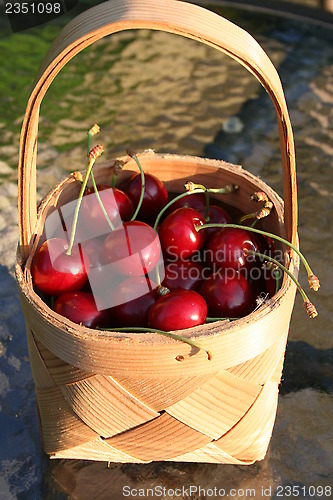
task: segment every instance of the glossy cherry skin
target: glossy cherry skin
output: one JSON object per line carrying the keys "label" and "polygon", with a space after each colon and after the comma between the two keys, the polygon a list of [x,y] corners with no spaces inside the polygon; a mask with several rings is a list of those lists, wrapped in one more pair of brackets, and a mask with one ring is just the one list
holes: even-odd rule
{"label": "glossy cherry skin", "polygon": [[155,302],[159,296],[157,292],[157,284],[144,277],[133,276],[128,278],[115,288],[111,296],[111,301],[123,302],[109,309],[109,324],[113,327],[148,327],[148,313],[150,308]]}
{"label": "glossy cherry skin", "polygon": [[122,228],[117,229],[108,234],[104,241],[103,248],[103,258],[105,263],[109,263],[115,264],[119,272],[129,276],[141,276],[150,272],[157,265],[161,251],[161,247],[158,235],[154,229],[147,224],[143,222],[135,220],[124,223]]}
{"label": "glossy cherry skin", "polygon": [[[210,205],[209,210],[209,218],[206,222],[209,224],[217,223],[222,224],[232,223],[232,219],[231,215],[223,208],[217,205]],[[220,228],[207,228],[204,230],[207,237],[211,237],[214,234],[219,231]],[[198,210],[202,216],[205,216],[205,208]]]}
{"label": "glossy cherry skin", "polygon": [[166,255],[170,256],[174,259],[178,258],[183,259],[187,259],[202,248],[205,242],[205,236],[204,231],[197,231],[195,226],[203,225],[205,221],[204,217],[197,211],[191,208],[185,207],[176,210],[167,216],[160,226],[159,233],[162,247]]}
{"label": "glossy cherry skin", "polygon": [[167,262],[165,265],[165,276],[162,285],[168,288],[170,291],[180,289],[185,289],[198,291],[200,288],[204,278],[204,266],[199,262],[188,260],[176,260],[178,261]]}
{"label": "glossy cherry skin", "polygon": [[102,327],[106,325],[108,317],[108,310],[103,310],[99,311],[96,306],[94,298],[90,292],[78,291],[76,292],[68,292],[61,295],[55,300],[53,308],[55,312],[67,318],[73,322],[91,328]]}
{"label": "glossy cherry skin", "polygon": [[[152,174],[145,173],[145,188],[143,201],[137,217],[140,220],[152,224],[154,223],[157,216],[162,209],[168,202],[168,193],[162,181]],[[139,202],[141,191],[141,177],[140,172],[132,176],[125,190],[132,202],[134,207],[136,208]]]}
{"label": "glossy cherry skin", "polygon": [[248,280],[239,272],[232,270],[225,272],[221,270],[212,275],[202,285],[200,292],[208,304],[208,316],[219,318],[237,318],[245,316],[251,312],[254,308],[255,302],[255,294]]}
{"label": "glossy cherry skin", "polygon": [[90,264],[88,256],[82,249],[80,245],[74,246],[70,255],[65,255],[68,248],[68,244],[65,240],[58,238],[51,238],[43,243],[36,252],[32,262],[31,270],[34,283],[39,290],[50,296],[57,296],[65,292],[80,290],[87,281],[87,271],[89,270]]}
{"label": "glossy cherry skin", "polygon": [[[85,192],[80,209],[79,222],[80,232],[88,236],[97,236],[108,233],[111,230],[109,224],[105,217],[93,188],[90,188]],[[116,188],[111,188],[106,185],[99,185],[98,190],[102,203],[112,224],[116,226],[123,222],[130,220],[134,212],[134,208],[131,199],[123,191]]]}
{"label": "glossy cherry skin", "polygon": [[208,239],[204,252],[205,261],[211,266],[213,272],[215,272],[219,269],[223,268],[224,269],[247,270],[256,265],[256,258],[252,255],[244,256],[244,249],[254,251],[258,251],[259,246],[256,238],[253,234],[243,229],[231,228],[224,228],[221,229]]}
{"label": "glossy cherry skin", "polygon": [[192,290],[174,290],[161,297],[155,302],[150,309],[148,317],[149,327],[161,330],[168,331],[185,329],[200,325],[205,323],[207,315],[207,304],[200,294]]}

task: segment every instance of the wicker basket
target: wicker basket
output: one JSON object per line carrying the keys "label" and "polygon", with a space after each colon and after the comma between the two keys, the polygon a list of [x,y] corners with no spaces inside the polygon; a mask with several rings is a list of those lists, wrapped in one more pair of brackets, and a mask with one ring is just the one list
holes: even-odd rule
{"label": "wicker basket", "polygon": [[[83,13],[68,24],[51,47],[40,70],[27,107],[21,134],[19,169],[19,221],[20,239],[16,272],[22,307],[25,315],[31,367],[35,383],[38,408],[44,451],[53,458],[68,458],[141,463],[153,461],[204,462],[247,465],[265,457],[276,415],[278,393],[291,315],[295,299],[296,287],[289,277],[285,277],[281,288],[274,298],[246,317],[232,322],[220,321],[180,332],[206,345],[214,356],[209,362],[205,353],[192,348],[188,345],[154,333],[117,333],[94,330],[79,326],[53,312],[33,290],[30,269],[32,258],[43,237],[43,224],[47,215],[57,206],[75,198],[78,184],[70,176],[54,188],[36,210],[36,152],[39,106],[51,82],[65,64],[81,50],[104,36],[126,29],[143,28],[162,30],[198,40],[226,53],[243,65],[260,81],[270,95],[277,112],[281,150],[285,207],[281,199],[269,186],[240,167],[223,162],[188,156],[165,155],[148,152],[140,156],[145,171],[154,173],[164,181],[171,192],[183,191],[183,182],[189,179],[214,186],[236,183],[241,187],[239,191],[222,199],[245,212],[249,212],[249,195],[255,191],[264,190],[276,206],[265,227],[277,234],[284,235],[297,246],[297,203],[293,135],[283,92],[277,72],[267,56],[255,40],[243,30],[217,15],[198,6],[173,0],[110,0]],[[111,177],[114,160],[95,170],[98,182]],[[285,252],[285,260],[289,270],[297,275],[299,262],[295,254]],[[134,161],[126,157],[126,164],[121,175],[125,177],[136,169]]]}

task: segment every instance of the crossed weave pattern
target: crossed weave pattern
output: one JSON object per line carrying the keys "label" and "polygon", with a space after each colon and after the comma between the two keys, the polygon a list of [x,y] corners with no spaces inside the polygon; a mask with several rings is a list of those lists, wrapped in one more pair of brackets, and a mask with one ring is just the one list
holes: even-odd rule
{"label": "crossed weave pattern", "polygon": [[45,452],[53,458],[70,458],[120,462],[144,463],[154,461],[203,462],[237,464],[250,464],[265,457],[274,424],[277,405],[278,387],[282,371],[286,339],[282,337],[263,353],[237,366],[212,374],[200,376],[189,376],[176,379],[171,375],[165,379],[143,378],[139,372],[117,379],[101,374],[89,374],[62,361],[42,344],[28,327],[27,333],[31,364],[36,386],[36,393]]}

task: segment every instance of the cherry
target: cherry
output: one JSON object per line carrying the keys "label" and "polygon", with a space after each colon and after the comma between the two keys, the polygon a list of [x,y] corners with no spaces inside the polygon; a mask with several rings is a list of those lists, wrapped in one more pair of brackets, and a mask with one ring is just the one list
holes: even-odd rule
{"label": "cherry", "polygon": [[205,242],[205,236],[203,231],[197,231],[195,226],[203,225],[205,221],[204,217],[197,211],[192,208],[184,207],[174,211],[165,218],[160,227],[159,232],[162,247],[166,254],[176,258],[186,259],[202,248]]}
{"label": "cherry", "polygon": [[[215,223],[224,224],[232,222],[232,218],[230,214],[223,208],[217,205],[210,205],[208,213],[209,219],[209,223]],[[217,232],[221,228],[206,228],[205,231],[206,236],[210,237]],[[205,217],[206,210],[205,208],[197,209],[201,215]]]}
{"label": "cherry", "polygon": [[56,238],[51,238],[43,243],[36,252],[31,267],[32,276],[34,283],[38,289],[48,295],[55,296],[59,295],[65,292],[80,290],[87,280],[87,270],[89,270],[90,263],[87,255],[82,249],[80,245],[74,245],[71,254],[67,256],[68,244],[64,239]]}
{"label": "cherry", "polygon": [[[98,186],[98,192],[102,203],[111,223],[117,226],[123,221],[129,221],[134,213],[134,208],[131,200],[122,190],[115,188],[111,188],[108,186],[103,184]],[[86,233],[98,236],[109,232],[110,228],[109,224],[103,212],[93,188],[89,188],[85,193],[80,211],[80,228],[84,227]]]}
{"label": "cherry", "polygon": [[[141,207],[137,216],[139,219],[150,224],[153,224],[158,214],[168,202],[168,193],[162,181],[152,174],[146,173],[144,174],[145,180],[145,188],[144,195]],[[140,172],[133,175],[125,189],[125,191],[131,200],[134,206],[138,205],[140,198],[142,184]]]}
{"label": "cherry", "polygon": [[157,299],[150,309],[148,317],[149,327],[161,330],[168,331],[185,329],[200,325],[205,323],[207,314],[207,304],[200,294],[192,290],[174,290]]}
{"label": "cherry", "polygon": [[253,310],[255,301],[255,295],[249,281],[240,273],[234,270],[230,270],[227,272],[221,270],[212,275],[205,281],[201,287],[200,292],[208,304],[208,315],[212,317],[220,318],[236,318],[245,316]]}
{"label": "cherry", "polygon": [[[133,276],[126,279],[115,288],[111,294],[111,308],[109,311],[109,323],[113,326],[117,327],[128,326],[145,327],[148,323],[148,313],[150,308],[155,302],[158,297],[157,288],[157,284],[144,277]],[[118,305],[112,307],[112,303],[117,303]]]}
{"label": "cherry", "polygon": [[221,268],[241,270],[250,269],[256,265],[256,259],[251,255],[246,257],[244,254],[244,249],[257,251],[259,245],[256,237],[245,230],[234,228],[223,228],[218,231],[209,238],[204,253],[206,262],[211,265],[214,273]]}
{"label": "cherry", "polygon": [[130,221],[124,223],[122,228],[117,229],[109,233],[105,239],[102,250],[104,262],[109,263],[116,264],[118,271],[128,276],[142,276],[148,273],[157,265],[161,251],[160,240],[155,230],[146,223],[139,221]]}
{"label": "cherry", "polygon": [[90,292],[78,291],[76,292],[68,292],[61,295],[55,300],[53,308],[55,312],[71,320],[72,322],[83,325],[90,328],[95,328],[98,326],[105,327],[108,317],[108,311],[106,310],[98,311],[94,298]]}
{"label": "cherry", "polygon": [[162,285],[168,288],[169,290],[186,289],[198,291],[199,290],[204,278],[204,266],[199,262],[188,260],[178,260],[176,261],[167,262],[165,266],[165,276]]}

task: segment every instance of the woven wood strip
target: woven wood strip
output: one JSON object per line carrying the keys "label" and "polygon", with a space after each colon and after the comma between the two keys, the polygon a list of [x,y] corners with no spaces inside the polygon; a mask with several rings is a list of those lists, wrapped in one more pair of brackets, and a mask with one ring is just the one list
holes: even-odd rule
{"label": "woven wood strip", "polygon": [[95,375],[91,373],[88,373],[65,362],[56,356],[49,350],[34,336],[33,336],[36,347],[38,350],[49,375],[56,384],[56,385],[60,386],[84,380]]}
{"label": "woven wood strip", "polygon": [[203,447],[192,452],[186,453],[169,460],[172,461],[182,462],[209,463],[232,464],[235,465],[249,465],[255,462],[255,460],[249,461],[245,461],[239,460],[230,455],[215,445],[213,441]]}
{"label": "woven wood strip", "polygon": [[263,385],[266,381],[271,379],[275,371],[282,370],[282,366],[276,364],[284,354],[286,346],[286,339],[284,334],[276,343],[260,355],[250,359],[246,362],[228,369],[230,373],[249,382],[258,384],[259,385]]}
{"label": "woven wood strip", "polygon": [[280,384],[282,376],[282,373],[284,364],[285,354],[285,350],[280,357],[276,366],[276,368],[271,378],[269,379],[273,382]]}
{"label": "woven wood strip", "polygon": [[157,412],[164,410],[169,407],[170,407],[190,394],[197,388],[207,380],[208,380],[215,375],[208,375],[204,376],[196,376],[188,377],[186,376],[177,378],[171,377],[162,379],[152,378],[124,377],[117,378],[117,382],[119,383],[134,396],[139,399],[144,403]]}
{"label": "woven wood strip", "polygon": [[202,385],[190,395],[186,397],[178,403],[167,409],[167,413],[178,419],[185,424],[214,439],[217,439],[227,432],[244,416],[259,394],[261,387],[256,384],[252,384],[236,377],[228,372],[221,372]]}
{"label": "woven wood strip", "polygon": [[38,405],[43,436],[43,445],[46,453],[54,453],[58,451],[71,448],[81,444],[87,443],[97,437],[96,433],[85,424],[82,421],[72,410],[64,398],[59,388],[56,387],[45,390],[36,388],[36,394]]}
{"label": "woven wood strip", "polygon": [[144,462],[127,454],[122,452],[119,450],[112,447],[99,437],[81,445],[72,447],[71,449],[59,451],[51,454],[50,458],[62,459],[72,459],[89,460],[110,462],[133,463],[133,462],[140,463],[144,463]]}
{"label": "woven wood strip", "polygon": [[269,442],[269,438],[271,435],[275,419],[278,396],[278,387],[276,383],[271,382],[267,382],[257,399],[252,406],[240,421],[225,435],[215,441],[215,445],[225,452],[243,461],[250,461],[263,459],[266,453]]}
{"label": "woven wood strip", "polygon": [[171,459],[181,454],[185,451],[192,451],[207,444],[211,439],[183,424],[166,413],[165,413],[148,423],[117,436],[105,440],[114,447],[144,461],[159,461],[167,459]]}
{"label": "woven wood strip", "polygon": [[28,348],[32,374],[36,388],[45,389],[56,386],[56,384],[49,372],[47,367],[39,350],[36,344],[34,336],[27,323],[26,331]]}
{"label": "woven wood strip", "polygon": [[98,434],[103,437],[109,437],[137,426],[159,416],[160,415],[135,398],[127,391],[110,377],[98,375],[85,380],[65,386],[61,388],[62,393],[74,412],[91,428]]}

